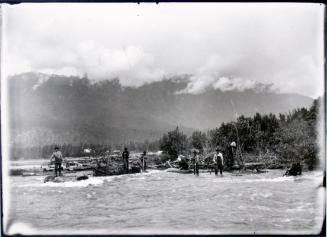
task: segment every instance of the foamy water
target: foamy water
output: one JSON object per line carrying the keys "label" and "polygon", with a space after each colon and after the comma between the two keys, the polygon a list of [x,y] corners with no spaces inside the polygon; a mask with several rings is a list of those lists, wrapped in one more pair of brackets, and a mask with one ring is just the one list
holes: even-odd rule
{"label": "foamy water", "polygon": [[87,180],[58,183],[43,183],[43,177],[10,177],[11,187],[10,211],[5,229],[10,233],[55,234],[61,233],[72,234],[128,234],[132,233],[139,234],[194,234],[198,233],[211,234],[295,233],[300,234],[319,233],[323,219],[322,172],[310,172],[298,177],[281,177],[284,171],[272,170],[267,173],[238,175],[227,173],[222,177],[207,173],[203,173],[198,177],[191,174],[182,174],[159,171],[151,171],[147,173],[105,177],[92,177]]}

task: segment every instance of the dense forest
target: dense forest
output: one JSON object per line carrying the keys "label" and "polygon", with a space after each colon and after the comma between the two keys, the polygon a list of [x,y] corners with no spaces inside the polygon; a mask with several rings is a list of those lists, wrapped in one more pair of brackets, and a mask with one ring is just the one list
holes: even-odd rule
{"label": "dense forest", "polygon": [[228,145],[233,141],[239,144],[243,157],[249,161],[258,161],[267,163],[288,164],[295,162],[305,163],[309,169],[315,169],[319,164],[319,150],[317,124],[321,99],[314,101],[312,105],[309,109],[304,108],[296,109],[291,112],[277,116],[273,114],[261,115],[258,113],[251,117],[239,116],[236,121],[226,123],[222,123],[220,127],[210,130],[206,133],[199,131],[195,131],[189,138],[177,128],[173,131],[167,133],[159,140],[160,148],[165,151],[172,157],[177,157],[178,154],[190,154],[191,148],[196,148],[203,154],[212,152],[218,147],[226,153]]}
{"label": "dense forest", "polygon": [[55,144],[37,147],[23,148],[12,148],[12,158],[17,159],[22,158],[49,157],[52,152],[55,145],[59,145],[64,155],[68,157],[76,157],[85,156],[84,149],[91,148],[94,156],[100,155],[107,151],[112,151],[116,149],[122,150],[126,146],[132,151],[156,151],[161,150],[171,159],[176,159],[179,154],[189,155],[192,148],[198,149],[203,156],[213,151],[218,147],[225,151],[230,143],[234,141],[239,145],[241,152],[245,158],[254,157],[256,161],[272,162],[276,162],[280,164],[288,164],[297,161],[307,164],[309,169],[313,169],[317,167],[319,162],[318,156],[319,152],[317,125],[320,105],[323,99],[319,98],[313,102],[310,108],[299,108],[287,113],[281,113],[277,116],[273,114],[262,115],[258,113],[251,117],[240,116],[234,121],[223,123],[218,127],[210,130],[206,132],[202,131],[195,131],[189,136],[183,133],[182,129],[178,127],[170,132],[163,134],[161,138],[152,141],[136,142],[132,141],[127,143],[115,144],[81,144],[77,145],[67,144]]}

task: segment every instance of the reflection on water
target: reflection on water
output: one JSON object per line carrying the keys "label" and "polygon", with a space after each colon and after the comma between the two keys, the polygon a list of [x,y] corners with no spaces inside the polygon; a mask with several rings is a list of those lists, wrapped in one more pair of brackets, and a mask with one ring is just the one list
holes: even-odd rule
{"label": "reflection on water", "polygon": [[150,171],[149,173],[106,177],[93,177],[87,180],[77,182],[55,183],[43,183],[43,177],[11,177],[11,202],[9,218],[11,225],[11,231],[15,231],[14,225],[18,223],[25,223],[25,227],[31,227],[34,233],[57,233],[61,231],[68,233],[95,233],[99,234],[130,233],[219,233],[227,234],[236,233],[252,234],[257,233],[316,233],[320,231],[322,220],[322,200],[318,198],[318,191],[322,181],[322,172],[307,173],[300,177],[282,177],[283,171],[272,170],[267,173],[261,174],[248,174],[241,176],[226,173],[223,177],[216,177],[212,174],[205,173],[197,177],[190,174],[180,174],[161,171]]}

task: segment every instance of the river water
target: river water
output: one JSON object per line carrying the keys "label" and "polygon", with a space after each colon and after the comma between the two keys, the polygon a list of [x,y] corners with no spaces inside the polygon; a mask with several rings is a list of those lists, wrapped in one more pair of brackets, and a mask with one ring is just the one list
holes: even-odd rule
{"label": "river water", "polygon": [[319,233],[323,222],[324,189],[321,188],[323,176],[321,171],[304,173],[301,177],[282,177],[283,170],[271,170],[267,173],[259,174],[245,174],[241,175],[226,173],[222,177],[207,173],[201,173],[198,178],[192,174],[180,174],[154,170],[147,173],[105,177],[91,177],[87,180],[61,183],[43,183],[43,177],[39,176],[21,177],[9,177],[10,188],[9,210],[5,215],[6,220],[5,232],[10,233],[37,234],[137,234],[198,234],[268,234],[275,233],[298,234],[306,234]]}

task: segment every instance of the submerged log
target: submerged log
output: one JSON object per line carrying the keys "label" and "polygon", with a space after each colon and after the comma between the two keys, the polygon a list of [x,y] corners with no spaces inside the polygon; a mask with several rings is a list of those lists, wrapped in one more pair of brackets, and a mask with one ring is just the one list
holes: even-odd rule
{"label": "submerged log", "polygon": [[246,163],[243,165],[239,165],[237,164],[232,166],[231,169],[232,170],[255,170],[259,173],[262,173],[262,169],[265,169],[266,167],[266,165],[264,163],[260,162],[248,162],[250,163]]}
{"label": "submerged log", "polygon": [[65,182],[65,179],[62,177],[50,176],[46,176],[44,180],[44,183],[49,182],[53,182],[60,183]]}
{"label": "submerged log", "polygon": [[170,168],[166,169],[166,172],[179,173],[185,174],[189,173],[193,173],[193,170],[186,170],[175,168]]}
{"label": "submerged log", "polygon": [[67,182],[71,182],[85,180],[89,178],[88,175],[84,174],[83,174],[76,176],[77,175],[71,176],[57,176],[57,177],[52,175],[46,176],[44,179],[44,183],[51,182],[60,183]]}
{"label": "submerged log", "polygon": [[30,176],[36,176],[39,174],[35,172],[23,172],[22,175],[23,177]]}

